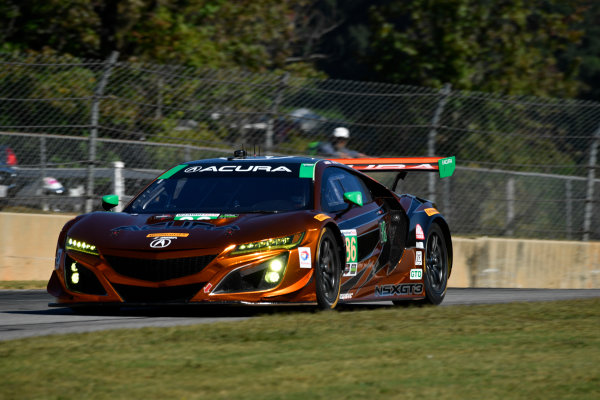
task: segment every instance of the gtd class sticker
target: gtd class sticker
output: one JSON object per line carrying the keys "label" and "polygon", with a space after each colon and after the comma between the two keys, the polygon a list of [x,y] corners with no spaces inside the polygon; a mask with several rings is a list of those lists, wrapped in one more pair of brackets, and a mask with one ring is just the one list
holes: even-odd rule
{"label": "gtd class sticker", "polygon": [[300,268],[312,268],[311,255],[311,251],[310,247],[299,247],[298,249]]}
{"label": "gtd class sticker", "polygon": [[410,272],[410,280],[421,280],[422,278],[422,269],[411,269]]}

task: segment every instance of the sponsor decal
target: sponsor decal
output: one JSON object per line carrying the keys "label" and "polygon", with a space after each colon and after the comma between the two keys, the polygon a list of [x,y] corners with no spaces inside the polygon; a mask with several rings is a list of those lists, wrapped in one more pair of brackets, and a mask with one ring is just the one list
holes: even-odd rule
{"label": "sponsor decal", "polygon": [[[240,230],[240,228],[236,225],[215,226],[213,224],[202,221],[187,221],[171,221],[159,222],[154,224],[139,226],[134,225],[117,227],[111,230],[112,234],[115,235],[121,231],[141,231],[164,230],[173,228],[190,230],[197,229],[201,229],[210,231],[223,230],[227,231]],[[174,235],[172,234],[160,233],[156,235]]]}
{"label": "sponsor decal", "polygon": [[424,242],[416,242],[416,248],[423,249],[424,249]]}
{"label": "sponsor decal", "polygon": [[400,296],[419,295],[423,293],[423,283],[409,283],[408,284],[386,285],[379,285],[375,287],[375,296]]}
{"label": "sponsor decal", "polygon": [[314,216],[314,218],[320,221],[323,221],[331,217],[327,216],[329,215],[324,214],[320,213],[322,214],[318,214]]}
{"label": "sponsor decal", "polygon": [[273,173],[278,172],[284,172],[291,173],[292,171],[288,168],[284,166],[255,165],[229,165],[217,166],[216,165],[203,167],[204,166],[192,166],[184,169],[185,173],[217,172],[269,172]]}
{"label": "sponsor decal", "polygon": [[342,293],[344,294],[340,294],[340,300],[348,300],[352,298],[353,297],[353,293]]}
{"label": "sponsor decal", "polygon": [[422,274],[423,270],[421,269],[411,269],[410,272],[410,280],[421,280],[422,278]]}
{"label": "sponsor decal", "polygon": [[437,209],[433,208],[428,208],[424,209],[425,213],[429,216],[436,215],[434,214],[439,214],[439,211]]}
{"label": "sponsor decal", "polygon": [[62,256],[63,250],[61,249],[57,249],[56,255],[55,258],[55,270],[58,270],[60,265],[60,261]]}
{"label": "sponsor decal", "polygon": [[421,266],[423,265],[423,261],[422,254],[424,254],[420,251],[416,251],[415,254],[415,266]]}
{"label": "sponsor decal", "polygon": [[386,243],[387,241],[387,234],[386,225],[385,221],[382,220],[380,223],[380,239],[382,243]]}
{"label": "sponsor decal", "polygon": [[219,218],[220,214],[216,213],[205,213],[193,214],[187,213],[189,214],[176,214],[174,220],[178,221],[179,220],[213,220]]}
{"label": "sponsor decal", "polygon": [[355,276],[357,273],[357,263],[347,263],[345,268],[344,271],[343,276]]}
{"label": "sponsor decal", "polygon": [[185,213],[183,214],[176,214],[174,220],[178,221],[195,220],[210,220],[221,219],[232,218],[236,218],[240,215],[234,214],[230,214],[208,213]]}
{"label": "sponsor decal", "polygon": [[204,286],[203,291],[205,293],[210,293],[210,292],[212,288],[212,284],[210,283],[208,283]]}
{"label": "sponsor decal", "polygon": [[357,165],[348,165],[351,167],[361,170],[392,170],[415,169],[419,170],[426,169],[430,169],[432,170],[436,168],[430,164],[424,163],[417,165],[411,165],[407,166],[406,164],[379,164]]}
{"label": "sponsor decal", "polygon": [[357,234],[356,229],[350,229],[348,230],[341,230],[342,235],[343,235],[345,240],[346,256],[346,264],[343,275],[346,276],[355,276],[357,272]]}
{"label": "sponsor decal", "polygon": [[150,244],[151,249],[152,248],[163,248],[167,247],[171,244],[173,239],[174,240],[178,238],[177,237],[169,236],[161,236],[154,238],[154,239]]}
{"label": "sponsor decal", "polygon": [[425,239],[424,234],[424,232],[422,228],[419,224],[417,224],[415,230],[416,239],[419,240],[423,240]]}
{"label": "sponsor decal", "polygon": [[310,247],[299,247],[298,251],[299,257],[300,268],[312,268],[312,264],[311,251]]}
{"label": "sponsor decal", "polygon": [[189,235],[189,233],[156,233],[152,234],[148,234],[146,237],[148,238],[155,237],[188,237]]}
{"label": "sponsor decal", "polygon": [[302,178],[309,178],[314,179],[314,170],[315,164],[311,164],[304,163],[300,165],[299,177]]}

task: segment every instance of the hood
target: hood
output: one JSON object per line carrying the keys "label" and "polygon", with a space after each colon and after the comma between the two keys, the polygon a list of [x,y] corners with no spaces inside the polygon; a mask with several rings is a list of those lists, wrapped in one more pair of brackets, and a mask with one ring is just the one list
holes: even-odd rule
{"label": "hood", "polygon": [[85,215],[68,230],[67,236],[93,244],[103,253],[109,253],[113,250],[154,251],[163,251],[202,249],[223,249],[232,244],[238,244],[289,235],[307,230],[310,224],[314,224],[314,211],[295,211],[272,214],[182,214],[133,214],[106,212],[96,212]]}

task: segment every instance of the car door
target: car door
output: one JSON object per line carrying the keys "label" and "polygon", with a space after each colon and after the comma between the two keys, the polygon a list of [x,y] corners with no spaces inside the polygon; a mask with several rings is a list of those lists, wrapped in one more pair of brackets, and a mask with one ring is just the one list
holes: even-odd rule
{"label": "car door", "polygon": [[[321,188],[321,207],[323,211],[335,214],[335,219],[345,239],[346,245],[346,263],[342,279],[342,294],[368,283],[376,272],[377,264],[382,247],[382,239],[385,239],[384,208],[374,200],[372,195],[364,181],[359,176],[341,168],[329,167],[324,172]],[[362,206],[344,200],[344,193],[359,192],[362,199]]]}

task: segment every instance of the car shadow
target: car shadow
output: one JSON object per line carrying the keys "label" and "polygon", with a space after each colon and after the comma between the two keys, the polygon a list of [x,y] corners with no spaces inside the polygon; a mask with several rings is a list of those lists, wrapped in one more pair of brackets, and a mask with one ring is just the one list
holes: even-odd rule
{"label": "car shadow", "polygon": [[90,308],[48,307],[47,309],[33,310],[5,311],[3,313],[12,314],[35,315],[77,315],[98,316],[162,318],[166,317],[177,318],[245,318],[285,313],[292,314],[331,312],[351,312],[395,307],[391,304],[379,303],[348,303],[339,305],[333,310],[321,310],[315,305],[248,305],[230,304],[168,305],[127,306],[119,307],[94,307]]}

